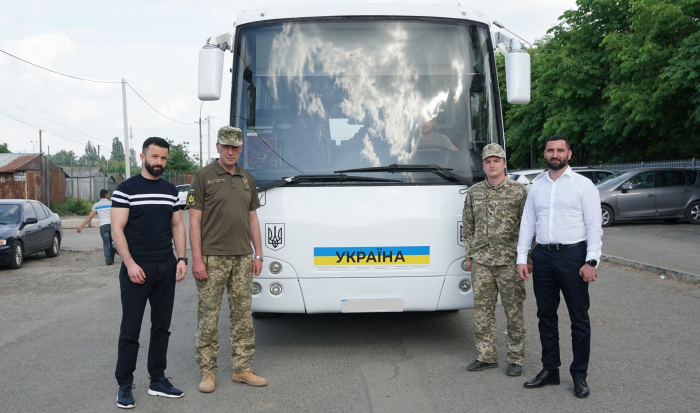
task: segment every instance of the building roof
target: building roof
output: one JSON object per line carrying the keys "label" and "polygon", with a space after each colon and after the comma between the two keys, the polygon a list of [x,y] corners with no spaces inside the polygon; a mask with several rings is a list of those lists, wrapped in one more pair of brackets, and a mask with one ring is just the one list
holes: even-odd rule
{"label": "building roof", "polygon": [[8,173],[14,172],[17,170],[26,170],[22,168],[22,167],[30,162],[39,155],[34,153],[30,154],[26,153],[4,153],[0,155],[0,172]]}
{"label": "building roof", "polygon": [[93,166],[92,168],[84,166],[73,166],[71,175],[71,167],[61,167],[68,177],[78,178],[99,177],[103,177],[105,174],[103,170],[97,166]]}

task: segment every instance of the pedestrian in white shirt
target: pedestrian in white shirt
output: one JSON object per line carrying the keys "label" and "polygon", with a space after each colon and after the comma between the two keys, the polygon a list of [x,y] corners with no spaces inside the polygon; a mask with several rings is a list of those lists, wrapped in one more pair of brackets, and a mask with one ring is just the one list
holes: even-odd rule
{"label": "pedestrian in white shirt", "polygon": [[588,311],[590,305],[588,285],[596,280],[598,261],[600,260],[603,234],[599,192],[590,180],[574,172],[567,164],[572,154],[568,140],[559,134],[548,138],[543,156],[550,170],[546,176],[533,184],[527,198],[520,227],[517,263],[519,277],[528,281],[527,258],[535,232],[537,244],[532,253],[534,267],[533,276],[533,286],[537,304],[542,355],[543,370],[533,379],[523,385],[527,388],[538,388],[550,384],[560,385],[559,371],[560,361],[558,322],[557,311],[560,301],[560,291],[566,302],[571,322],[573,359],[570,370],[574,383],[574,395],[582,399],[590,394],[586,380],[590,351],[591,326]]}
{"label": "pedestrian in white shirt", "polygon": [[108,190],[102,189],[100,192],[100,200],[92,206],[91,212],[81,225],[77,228],[77,232],[81,233],[83,227],[89,223],[97,213],[100,223],[100,235],[103,241],[103,250],[105,257],[105,261],[107,265],[113,265],[116,251],[113,244],[111,234],[111,208],[112,202],[110,198]]}

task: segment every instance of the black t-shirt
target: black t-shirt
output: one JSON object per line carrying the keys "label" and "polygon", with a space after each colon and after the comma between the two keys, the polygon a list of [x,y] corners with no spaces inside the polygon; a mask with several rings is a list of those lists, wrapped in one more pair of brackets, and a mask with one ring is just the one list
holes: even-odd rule
{"label": "black t-shirt", "polygon": [[129,217],[124,232],[130,253],[135,261],[163,261],[173,257],[172,237],[172,226],[171,222],[173,213],[179,210],[178,197],[178,192],[175,186],[163,179],[152,180],[144,178],[140,173],[126,180],[118,185],[112,196],[112,208],[129,208]]}

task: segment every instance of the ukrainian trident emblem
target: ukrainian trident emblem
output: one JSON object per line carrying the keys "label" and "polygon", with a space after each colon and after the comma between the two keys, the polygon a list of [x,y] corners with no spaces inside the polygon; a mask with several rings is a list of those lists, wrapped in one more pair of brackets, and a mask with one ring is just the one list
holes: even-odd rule
{"label": "ukrainian trident emblem", "polygon": [[285,246],[285,224],[281,223],[272,223],[270,224],[265,224],[265,243],[266,247],[272,250],[279,250]]}

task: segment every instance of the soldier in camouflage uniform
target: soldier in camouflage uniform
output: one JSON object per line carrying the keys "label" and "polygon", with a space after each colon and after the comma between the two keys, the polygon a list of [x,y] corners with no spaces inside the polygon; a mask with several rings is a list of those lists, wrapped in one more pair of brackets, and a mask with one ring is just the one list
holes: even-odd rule
{"label": "soldier in camouflage uniform", "polygon": [[495,309],[499,292],[507,320],[508,376],[518,376],[522,374],[525,334],[523,305],[526,295],[525,284],[517,274],[516,263],[519,228],[527,194],[524,186],[507,178],[505,171],[506,163],[505,152],[501,146],[493,143],[484,147],[482,154],[483,169],[488,178],[472,186],[467,193],[463,213],[463,233],[467,267],[472,273],[474,296],[475,345],[480,356],[467,367],[471,371],[479,371],[497,367],[497,337],[495,321]]}
{"label": "soldier in camouflage uniform", "polygon": [[218,131],[217,149],[221,158],[196,172],[187,197],[187,204],[190,209],[190,241],[193,263],[192,269],[198,292],[198,318],[196,334],[196,360],[203,378],[199,386],[200,391],[207,393],[215,391],[215,378],[219,348],[217,324],[223,292],[227,290],[230,313],[230,341],[232,348],[233,382],[265,387],[268,381],[258,376],[250,369],[255,349],[255,334],[251,315],[252,293],[252,276],[258,276],[262,269],[262,251],[260,230],[256,210],[260,205],[253,176],[236,163],[242,149],[242,131],[227,125]]}

